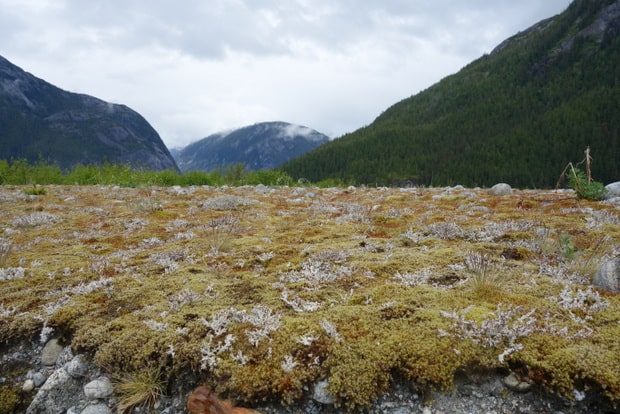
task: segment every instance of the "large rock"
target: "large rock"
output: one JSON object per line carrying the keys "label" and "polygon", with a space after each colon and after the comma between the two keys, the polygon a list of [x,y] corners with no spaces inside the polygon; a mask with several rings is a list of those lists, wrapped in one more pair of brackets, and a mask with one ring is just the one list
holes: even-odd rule
{"label": "large rock", "polygon": [[88,399],[100,399],[105,398],[109,396],[113,393],[113,386],[110,380],[106,377],[100,377],[90,382],[84,386],[84,393]]}
{"label": "large rock", "polygon": [[27,409],[26,414],[64,414],[68,408],[76,404],[79,400],[82,394],[81,383],[77,380],[71,377],[65,369],[61,368],[52,374],[38,391],[33,400]]}
{"label": "large rock", "polygon": [[605,187],[608,193],[606,198],[620,197],[620,182],[613,182],[615,183],[611,183],[606,186]]}
{"label": "large rock", "polygon": [[489,194],[495,196],[501,196],[508,195],[512,194],[512,189],[510,185],[505,183],[499,183],[490,188],[488,191]]}
{"label": "large rock", "polygon": [[602,290],[615,293],[620,293],[620,258],[615,258],[604,263],[595,274],[593,282],[594,286]]}

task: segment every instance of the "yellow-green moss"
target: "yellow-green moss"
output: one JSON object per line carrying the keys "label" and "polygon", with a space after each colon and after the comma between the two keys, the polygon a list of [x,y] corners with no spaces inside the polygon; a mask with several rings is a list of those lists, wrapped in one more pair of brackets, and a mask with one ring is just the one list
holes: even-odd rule
{"label": "yellow-green moss", "polygon": [[11,413],[15,412],[20,403],[20,398],[18,392],[14,389],[8,386],[2,385],[0,387],[0,411],[3,413]]}
{"label": "yellow-green moss", "polygon": [[[620,226],[608,223],[591,226],[592,216],[582,207],[615,211],[596,203],[583,203],[550,193],[521,192],[511,197],[490,197],[481,190],[473,190],[480,198],[465,198],[457,193],[442,197],[443,189],[425,189],[405,194],[395,189],[312,189],[318,197],[300,202],[294,188],[276,188],[270,193],[258,193],[249,188],[195,188],[189,197],[156,188],[112,190],[108,187],[55,187],[34,203],[17,198],[3,204],[4,223],[39,210],[55,215],[56,222],[23,228],[9,235],[13,250],[5,266],[26,268],[26,278],[0,281],[1,337],[7,340],[20,338],[37,339],[44,322],[70,343],[75,351],[90,353],[98,365],[115,373],[134,372],[148,366],[164,373],[164,381],[188,370],[231,398],[254,402],[278,398],[292,404],[315,381],[326,379],[339,405],[353,411],[368,406],[399,375],[425,387],[450,388],[458,371],[518,367],[549,390],[566,394],[584,385],[602,388],[612,400],[620,401],[619,345],[620,296],[602,295],[608,306],[595,312],[563,308],[557,301],[565,283],[581,289],[560,273],[554,276],[539,274],[541,264],[589,275],[596,263],[620,241]],[[516,341],[524,348],[508,355],[503,363],[498,358],[510,341],[491,347],[461,336],[453,322],[440,311],[462,313],[471,306],[466,318],[479,325],[496,312],[500,303],[503,310],[521,305],[524,314],[535,308],[537,331]],[[203,322],[222,310],[249,311],[259,303],[280,316],[281,326],[255,346],[248,342],[247,331],[255,327],[236,321],[216,336]],[[347,266],[341,277],[319,283],[304,280],[289,283],[285,276],[327,250],[347,253],[332,268]],[[433,223],[454,223],[470,234],[507,219],[526,225],[487,242],[466,237],[446,239],[423,233]],[[492,260],[491,275],[502,276],[478,290],[463,262],[468,252],[486,253]],[[210,339],[215,346],[229,334],[236,336],[231,351],[219,353],[216,367],[204,367],[201,350]],[[218,211],[202,207],[203,202],[225,194],[258,202],[232,211]],[[213,219],[234,217],[234,231],[212,235],[202,229]],[[558,243],[561,235],[568,235],[576,249],[572,258],[564,257]],[[153,260],[153,255],[179,252],[172,270]],[[300,312],[282,299],[318,304],[314,312]],[[106,287],[80,294],[79,286],[100,280],[110,281]],[[425,274],[419,283],[405,283],[394,275]],[[410,230],[424,236],[418,242],[401,236]],[[334,337],[323,328],[326,320],[338,332]],[[469,206],[485,206],[489,213],[471,212]],[[160,241],[147,249],[143,242],[156,238]],[[244,365],[232,356],[246,356]],[[546,235],[535,232],[540,227],[548,229]],[[571,313],[584,321],[571,320]]]}

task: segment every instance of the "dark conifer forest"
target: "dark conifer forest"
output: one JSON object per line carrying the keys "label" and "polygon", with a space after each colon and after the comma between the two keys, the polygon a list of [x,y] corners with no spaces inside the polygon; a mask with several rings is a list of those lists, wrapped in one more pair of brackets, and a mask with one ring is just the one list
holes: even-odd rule
{"label": "dark conifer forest", "polygon": [[303,178],[312,181],[333,180],[351,184],[392,185],[402,184],[488,186],[501,181],[522,188],[553,188],[568,162],[576,164],[584,158],[584,151],[589,145],[593,158],[592,171],[594,179],[605,183],[620,180],[620,4],[615,0],[575,0],[564,13],[543,21],[505,41],[493,51],[427,89],[388,108],[369,125],[337,139],[285,165],[282,170],[296,179]]}

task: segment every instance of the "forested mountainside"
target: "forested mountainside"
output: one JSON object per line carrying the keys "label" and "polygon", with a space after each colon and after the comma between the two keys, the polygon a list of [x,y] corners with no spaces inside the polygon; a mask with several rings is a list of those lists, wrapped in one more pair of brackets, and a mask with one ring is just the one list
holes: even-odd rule
{"label": "forested mountainside", "polygon": [[488,186],[501,181],[520,187],[537,188],[554,186],[567,163],[582,161],[586,146],[591,147],[593,179],[604,182],[620,181],[620,0],[576,0],[561,14],[542,21],[506,40],[494,50],[422,92],[390,107],[368,126],[346,135],[284,165],[281,169],[295,178],[303,177],[312,181],[336,179],[355,184],[388,185],[410,182],[426,185],[447,185]]}
{"label": "forested mountainside", "polygon": [[67,169],[78,164],[129,163],[134,166],[157,170],[178,169],[171,155],[158,134],[142,116],[126,106],[109,103],[88,95],[67,92],[26,72],[0,56],[0,159],[24,159],[31,162],[40,160]]}

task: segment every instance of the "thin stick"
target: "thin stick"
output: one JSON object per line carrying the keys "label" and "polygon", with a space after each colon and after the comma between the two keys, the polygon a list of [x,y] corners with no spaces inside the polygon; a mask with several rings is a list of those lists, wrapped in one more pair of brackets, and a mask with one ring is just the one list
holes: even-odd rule
{"label": "thin stick", "polygon": [[584,150],[585,155],[586,167],[587,182],[589,185],[592,181],[591,172],[591,164],[592,158],[590,154],[590,149],[588,145],[585,151]]}

